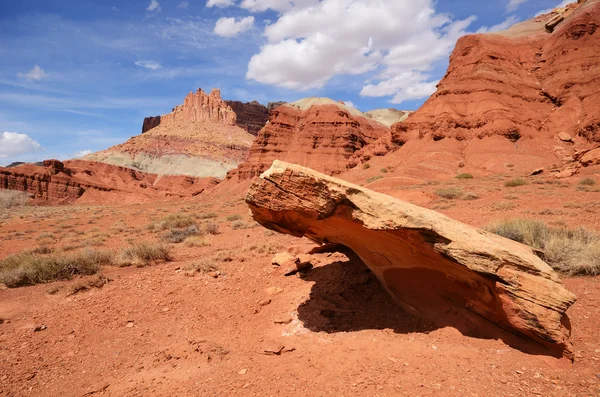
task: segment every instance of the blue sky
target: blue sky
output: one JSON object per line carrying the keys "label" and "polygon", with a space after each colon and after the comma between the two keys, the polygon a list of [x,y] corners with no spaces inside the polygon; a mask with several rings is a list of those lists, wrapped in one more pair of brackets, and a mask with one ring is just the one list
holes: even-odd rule
{"label": "blue sky", "polygon": [[350,102],[363,111],[378,108],[416,109],[431,93],[446,69],[448,56],[457,38],[466,33],[499,29],[559,5],[559,0],[504,0],[483,2],[479,0],[227,0],[131,0],[125,1],[95,0],[22,0],[18,2],[3,0],[0,10],[0,164],[49,158],[69,159],[84,151],[102,150],[140,133],[143,117],[167,113],[192,90],[219,87],[224,98],[245,101],[257,100],[262,103],[279,100],[292,101],[309,96],[322,96]]}

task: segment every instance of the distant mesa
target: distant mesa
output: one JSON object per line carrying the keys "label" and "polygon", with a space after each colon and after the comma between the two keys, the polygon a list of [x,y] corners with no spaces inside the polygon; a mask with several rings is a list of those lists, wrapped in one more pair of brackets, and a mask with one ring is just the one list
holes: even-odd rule
{"label": "distant mesa", "polygon": [[160,175],[186,175],[199,178],[210,177],[223,179],[228,171],[234,168],[245,159],[255,137],[238,126],[238,118],[231,106],[221,99],[220,89],[214,89],[208,94],[201,89],[187,95],[183,104],[175,107],[169,114],[145,118],[141,134],[132,138],[126,142],[103,151],[86,156],[85,160],[102,162]]}

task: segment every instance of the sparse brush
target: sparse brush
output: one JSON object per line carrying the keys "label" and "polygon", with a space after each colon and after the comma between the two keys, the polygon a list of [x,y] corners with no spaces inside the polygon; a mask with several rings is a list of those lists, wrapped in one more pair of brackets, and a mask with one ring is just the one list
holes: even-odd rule
{"label": "sparse brush", "polygon": [[0,190],[0,208],[11,208],[15,207],[24,206],[29,202],[29,195],[24,192],[12,190]]}
{"label": "sparse brush", "polygon": [[214,235],[216,235],[220,233],[220,229],[219,225],[215,222],[211,221],[209,221],[204,227],[203,229],[204,233]]}
{"label": "sparse brush", "polygon": [[197,235],[201,234],[201,231],[197,224],[193,224],[183,228],[175,228],[168,231],[161,235],[161,240],[171,243],[180,243],[190,236]]}
{"label": "sparse brush", "polygon": [[205,213],[196,215],[197,218],[202,220],[206,219],[210,219],[218,217],[218,214],[214,212],[208,212],[210,213]]}
{"label": "sparse brush", "polygon": [[140,267],[146,266],[153,262],[166,261],[171,261],[170,249],[168,246],[161,243],[151,243],[143,240],[142,242],[136,243],[126,248],[121,251],[121,266],[133,265]]}
{"label": "sparse brush", "polygon": [[98,274],[90,278],[86,278],[78,280],[72,285],[71,285],[69,290],[68,295],[74,295],[80,292],[86,291],[92,288],[101,288],[110,281],[112,281],[102,274]]}
{"label": "sparse brush", "polygon": [[594,179],[590,178],[584,178],[579,181],[579,183],[580,185],[585,186],[593,186],[597,183],[596,182]]}
{"label": "sparse brush", "polygon": [[238,214],[235,214],[227,216],[227,221],[237,221],[242,219],[242,216]]}
{"label": "sparse brush", "polygon": [[468,173],[461,173],[457,175],[454,177],[457,179],[472,179],[474,178],[472,174]]}
{"label": "sparse brush", "polygon": [[369,163],[365,163],[364,165],[363,163],[363,169],[366,170],[370,168],[371,167]]}
{"label": "sparse brush", "polygon": [[231,228],[232,230],[245,229],[252,227],[252,225],[247,223],[243,221],[236,221],[231,224]]}
{"label": "sparse brush", "polygon": [[463,191],[461,189],[453,187],[448,187],[450,188],[443,188],[435,190],[435,194],[439,196],[440,197],[447,199],[455,199],[460,197],[463,195]]}
{"label": "sparse brush", "polygon": [[188,215],[176,214],[171,214],[164,217],[158,225],[161,230],[171,229],[178,228],[183,228],[197,224],[192,217]]}
{"label": "sparse brush", "polygon": [[526,179],[522,178],[515,178],[504,183],[505,187],[516,187],[528,184],[528,182]]}
{"label": "sparse brush", "polygon": [[202,273],[206,275],[206,273],[218,271],[219,269],[215,264],[214,259],[204,258],[200,260],[195,262],[194,262],[185,269],[192,272]]}
{"label": "sparse brush", "polygon": [[376,175],[376,176],[371,177],[366,180],[366,183],[371,183],[378,180],[383,178],[384,177],[380,175]]}
{"label": "sparse brush", "polygon": [[198,236],[192,236],[187,238],[186,237],[185,244],[189,247],[206,247],[211,245],[210,241],[206,238]]}
{"label": "sparse brush", "polygon": [[113,264],[113,257],[112,253],[90,249],[86,249],[78,252],[69,254],[59,253],[55,253],[48,255],[39,254],[28,252],[9,256],[0,261],[0,281],[9,287],[16,287],[39,284],[57,280],[67,280],[76,275],[91,275],[96,273],[101,265]]}
{"label": "sparse brush", "polygon": [[463,195],[462,195],[461,199],[466,200],[475,200],[480,198],[481,197],[477,194],[472,192],[468,192]]}
{"label": "sparse brush", "polygon": [[489,225],[486,229],[491,232],[533,247],[543,253],[543,259],[556,270],[569,275],[600,275],[600,236],[583,228],[569,229],[562,227],[550,227],[541,221],[530,219],[510,219]]}

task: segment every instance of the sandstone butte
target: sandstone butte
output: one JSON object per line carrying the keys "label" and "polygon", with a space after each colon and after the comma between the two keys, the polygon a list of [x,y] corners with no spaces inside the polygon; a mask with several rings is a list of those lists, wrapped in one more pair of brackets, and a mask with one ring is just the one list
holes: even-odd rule
{"label": "sandstone butte", "polygon": [[236,125],[237,117],[234,111],[221,97],[220,90],[214,88],[209,95],[200,89],[186,97],[183,104],[175,107],[170,114],[144,119],[143,133],[130,139],[126,142],[103,151],[86,156],[85,160],[96,161],[161,175],[186,175],[194,177],[207,177],[224,178],[227,172],[235,167],[246,158],[247,153],[254,139],[252,135]]}
{"label": "sandstone butte", "polygon": [[407,312],[432,320],[439,326],[452,325],[465,334],[490,338],[502,338],[505,342],[526,351],[573,358],[569,320],[565,312],[577,299],[565,288],[553,270],[528,247],[456,221],[438,213],[293,164],[276,162],[251,185],[246,198],[254,219],[268,229],[298,237],[306,237],[320,244],[340,244],[353,250],[372,271],[391,295]]}
{"label": "sandstone butte", "polygon": [[256,101],[245,103],[238,101],[231,101],[227,100],[226,102],[236,114],[236,122],[237,126],[245,130],[252,135],[256,136],[260,130],[264,127],[268,120],[269,114],[268,108]]}
{"label": "sandstone butte", "polygon": [[[496,174],[506,172],[507,163],[523,174],[537,168],[559,171],[582,167],[575,159],[576,152],[600,146],[600,48],[600,0],[587,0],[564,7],[515,25],[506,31],[484,34],[467,35],[460,38],[450,58],[448,70],[438,85],[437,90],[423,105],[405,120],[392,125],[391,133],[357,152],[352,160],[365,163],[375,156],[382,156],[394,151],[388,161],[400,172],[406,175],[425,179],[464,172]],[[563,132],[573,137],[572,141],[563,141],[558,137]],[[545,27],[553,19],[555,24]]]}
{"label": "sandstone butte", "polygon": [[342,103],[326,98],[307,98],[296,102],[285,104],[272,110],[269,116],[269,122],[259,133],[251,148],[247,161],[241,164],[236,172],[240,180],[248,179],[257,176],[269,167],[274,159],[294,162],[330,174],[338,174],[348,169],[348,161],[356,151],[389,133],[390,119],[399,120],[406,117],[406,112],[381,111],[370,114],[364,114],[356,109],[348,107]]}
{"label": "sandstone butte", "polygon": [[25,164],[10,168],[0,167],[0,189],[7,189],[24,191],[31,195],[35,202],[50,204],[95,203],[107,203],[148,202],[160,199],[190,197],[200,194],[207,188],[214,186],[218,181],[213,178],[194,178],[186,176],[162,176],[137,171],[127,168],[96,162],[76,160],[61,162],[57,160],[45,160],[41,166],[30,164]]}

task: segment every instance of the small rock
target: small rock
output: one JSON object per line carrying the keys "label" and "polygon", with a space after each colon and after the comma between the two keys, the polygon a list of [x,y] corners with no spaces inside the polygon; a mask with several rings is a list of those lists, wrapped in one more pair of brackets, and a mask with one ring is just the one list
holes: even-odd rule
{"label": "small rock", "polygon": [[39,326],[35,328],[34,327],[34,332],[39,332],[47,329],[47,326],[46,325],[42,325],[40,326]]}
{"label": "small rock", "polygon": [[7,379],[9,377],[7,375],[3,375],[0,379],[1,380],[3,381]]}
{"label": "small rock", "polygon": [[595,377],[600,379],[600,373],[598,373],[594,376],[597,376]]}
{"label": "small rock", "polygon": [[2,318],[0,318],[0,325],[3,324],[4,324],[5,320]]}
{"label": "small rock", "polygon": [[518,374],[523,374],[523,371],[519,370],[514,371]]}
{"label": "small rock", "polygon": [[465,166],[465,162],[461,160],[458,164],[458,166],[459,168],[463,168]]}
{"label": "small rock", "polygon": [[274,341],[267,341],[263,346],[263,353],[269,355],[280,355],[283,350],[284,350],[285,346],[282,344],[278,342]]}
{"label": "small rock", "polygon": [[269,298],[263,298],[258,301],[258,304],[261,306],[266,306],[268,305],[273,301]]}
{"label": "small rock", "polygon": [[597,353],[600,353],[600,349],[597,349],[593,352]]}
{"label": "small rock", "polygon": [[167,312],[170,311],[170,308],[166,307],[162,309],[163,312]]}
{"label": "small rock", "polygon": [[209,276],[215,278],[215,279],[219,277],[222,274],[218,271],[211,271],[207,273]]}
{"label": "small rock", "polygon": [[277,324],[288,324],[292,322],[293,320],[294,319],[290,316],[286,316],[286,317],[279,318],[274,320],[274,323]]}
{"label": "small rock", "polygon": [[289,253],[285,252],[281,252],[276,254],[275,255],[272,259],[272,265],[275,266],[283,266],[289,262],[293,262],[294,258],[294,256]]}
{"label": "small rock", "polygon": [[533,176],[541,174],[544,172],[544,168],[536,168],[538,169],[534,169],[530,174],[530,176]]}
{"label": "small rock", "polygon": [[437,346],[433,345],[430,347],[434,350],[437,350],[439,348]]}
{"label": "small rock", "polygon": [[134,327],[134,323],[133,321],[129,321],[126,325],[126,327],[130,328]]}
{"label": "small rock", "polygon": [[243,369],[239,371],[238,374],[243,375],[245,375],[247,373],[247,369]]}
{"label": "small rock", "polygon": [[310,271],[313,267],[312,261],[312,257],[311,256],[306,254],[303,254],[296,257],[295,262],[296,267],[299,272],[304,273]]}
{"label": "small rock", "polygon": [[573,142],[573,139],[570,134],[569,134],[565,132],[560,132],[558,135],[558,137],[561,141],[566,142]]}
{"label": "small rock", "polygon": [[276,295],[284,291],[283,288],[279,287],[270,287],[265,290],[265,291],[268,295],[272,295],[270,296]]}

